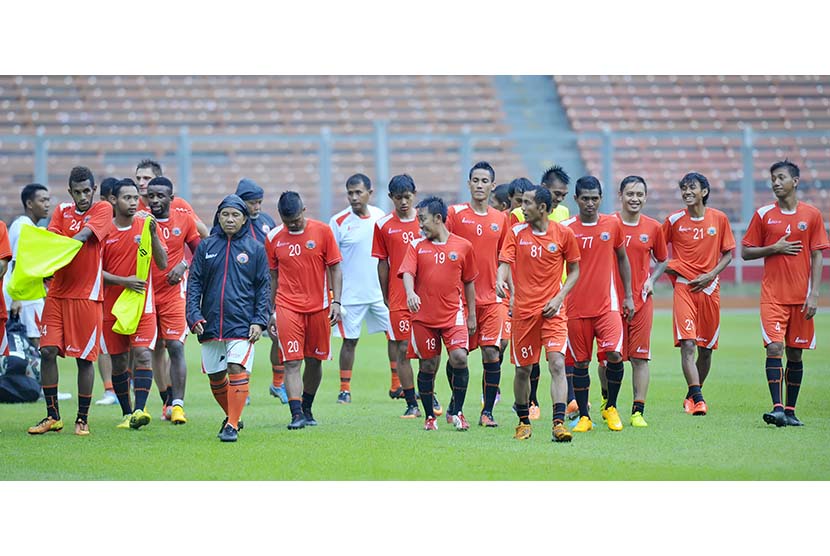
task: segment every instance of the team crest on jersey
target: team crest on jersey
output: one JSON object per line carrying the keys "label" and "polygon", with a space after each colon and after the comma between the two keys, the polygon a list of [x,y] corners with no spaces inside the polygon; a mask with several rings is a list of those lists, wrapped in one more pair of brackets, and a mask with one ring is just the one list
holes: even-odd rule
{"label": "team crest on jersey", "polygon": [[797,228],[801,231],[806,231],[807,229],[807,223],[803,221],[801,221],[797,224]]}
{"label": "team crest on jersey", "polygon": [[134,237],[134,241],[136,244],[140,244],[141,239],[141,235],[135,235]]}
{"label": "team crest on jersey", "polygon": [[716,234],[716,228],[714,227],[709,227],[707,230],[707,234],[710,236],[715,236]]}
{"label": "team crest on jersey", "polygon": [[499,231],[499,227],[498,224],[494,223],[491,223],[490,227],[493,232],[497,232]]}
{"label": "team crest on jersey", "polygon": [[265,222],[262,226],[262,231],[267,234],[268,233],[269,233],[271,229],[269,225],[266,223]]}
{"label": "team crest on jersey", "polygon": [[642,243],[647,243],[649,239],[649,236],[646,234],[640,234],[639,238]]}
{"label": "team crest on jersey", "polygon": [[90,220],[90,216],[85,216],[83,220],[84,223],[86,223]]}
{"label": "team crest on jersey", "polygon": [[599,237],[603,241],[608,241],[610,238],[610,233],[606,231],[607,232],[602,232]]}
{"label": "team crest on jersey", "polygon": [[172,230],[172,234],[175,236],[180,236],[181,234],[182,233],[180,228],[176,227],[175,226]]}
{"label": "team crest on jersey", "polygon": [[305,245],[306,245],[306,248],[310,249],[314,249],[316,245],[316,242],[312,240],[308,240]]}
{"label": "team crest on jersey", "polygon": [[236,260],[241,264],[245,264],[249,261],[249,257],[247,253],[243,252],[241,253],[240,253],[236,256]]}
{"label": "team crest on jersey", "polygon": [[547,246],[547,250],[550,252],[556,252],[557,250],[557,245],[554,243],[549,243]]}
{"label": "team crest on jersey", "polygon": [[449,253],[449,259],[452,261],[454,261],[458,259],[458,254],[455,252],[453,251]]}

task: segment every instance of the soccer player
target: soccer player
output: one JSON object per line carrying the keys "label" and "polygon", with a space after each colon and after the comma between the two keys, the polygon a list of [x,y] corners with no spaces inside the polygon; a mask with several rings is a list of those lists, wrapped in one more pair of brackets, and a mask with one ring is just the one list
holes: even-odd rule
{"label": "soccer player", "polygon": [[[731,263],[735,241],[726,214],[707,206],[710,194],[710,184],[704,175],[693,172],[685,175],[679,182],[680,193],[687,208],[669,215],[663,224],[666,243],[672,245],[672,255],[666,271],[674,286],[673,305],[673,320],[676,346],[681,348],[681,365],[689,388],[682,406],[685,412],[694,415],[706,415],[708,408],[702,393],[702,386],[711,369],[712,350],[717,349],[720,323],[719,274]],[[695,361],[695,346],[697,346],[697,361]]]}
{"label": "soccer player", "polygon": [[[288,191],[280,195],[277,208],[283,224],[270,231],[265,242],[271,273],[271,287],[275,294],[275,314],[271,316],[269,327],[272,338],[278,343],[281,361],[285,364],[285,380],[292,420],[287,426],[290,431],[318,425],[312,413],[312,404],[322,378],[322,361],[330,358],[330,328],[340,321],[342,278],[340,266],[341,256],[331,229],[325,223],[305,217],[305,208],[299,193]],[[306,366],[302,377],[300,371],[303,360]],[[329,289],[333,290],[333,299],[329,299]],[[332,283],[328,283],[328,268]]]}
{"label": "soccer player", "polygon": [[509,196],[509,184],[500,184],[492,189],[488,202],[491,207],[501,212],[508,212],[511,208],[511,200]]}
{"label": "soccer player", "polygon": [[[472,167],[469,173],[468,184],[471,196],[471,202],[448,207],[446,226],[448,231],[469,241],[475,250],[478,276],[475,281],[476,331],[469,336],[469,348],[470,352],[480,346],[483,369],[482,385],[483,389],[483,406],[479,419],[479,426],[498,427],[492,413],[500,383],[501,371],[500,353],[503,325],[502,299],[496,295],[495,285],[499,254],[507,233],[507,218],[505,214],[489,206],[488,201],[495,177],[495,171],[488,162],[479,162]],[[448,419],[457,414],[452,397],[448,406]],[[447,361],[447,372],[451,387],[454,376]]]}
{"label": "soccer player", "polygon": [[[12,249],[10,244],[8,230],[4,221],[0,221],[0,288],[2,288],[4,283],[4,277],[7,271],[9,262],[12,260]],[[9,352],[8,347],[8,340],[6,334],[6,325],[8,317],[5,298],[0,299],[0,356],[8,356]]]}
{"label": "soccer player", "polygon": [[[631,289],[631,270],[624,244],[625,239],[619,218],[598,213],[602,197],[601,183],[593,176],[583,176],[576,181],[574,198],[579,208],[579,214],[561,223],[573,230],[581,255],[580,266],[581,278],[566,300],[568,319],[568,346],[574,361],[573,386],[580,417],[573,432],[588,432],[593,428],[588,405],[590,381],[588,369],[595,337],[597,341],[597,350],[604,352],[607,361],[608,397],[602,416],[611,431],[620,431],[623,427],[616,405],[623,375],[623,365],[621,353],[623,341],[623,325],[621,315],[631,322],[635,312]],[[622,282],[623,300],[620,304],[614,269],[616,265]]]}
{"label": "soccer player", "polygon": [[[104,239],[102,262],[104,283],[103,336],[101,347],[102,352],[108,354],[112,363],[112,381],[123,417],[117,428],[128,429],[137,429],[150,423],[151,417],[145,408],[148,395],[152,386],[152,353],[155,348],[158,334],[156,320],[153,281],[152,275],[145,281],[136,276],[138,245],[144,226],[145,219],[150,218],[151,249],[153,263],[163,271],[167,266],[167,246],[157,232],[157,225],[152,217],[136,217],[139,196],[137,187],[131,179],[127,178],[118,181],[112,188],[110,198],[115,210],[113,227]],[[112,313],[112,308],[125,288],[145,295],[144,308],[136,330],[132,335],[122,335],[113,330],[117,318]],[[129,358],[131,351],[133,359],[133,382],[136,407],[132,410],[130,402],[130,377],[127,371]]]}
{"label": "soccer player", "polygon": [[244,201],[235,195],[227,195],[219,205],[214,220],[214,233],[200,242],[194,254],[187,284],[186,301],[187,322],[191,330],[198,335],[202,353],[202,371],[208,375],[212,393],[225,415],[218,437],[223,442],[236,442],[242,425],[241,417],[249,392],[249,377],[254,359],[254,345],[260,338],[268,320],[271,301],[267,259],[264,246],[251,237],[247,226],[248,208]]}
{"label": "soccer player", "polygon": [[[512,227],[499,256],[497,293],[504,297],[508,288],[508,278],[512,273],[514,306],[512,322],[511,349],[516,368],[514,380],[514,394],[519,424],[513,437],[520,440],[530,439],[532,433],[529,413],[531,372],[534,364],[538,365],[541,349],[545,350],[551,376],[551,396],[553,407],[552,440],[558,442],[569,442],[573,437],[564,424],[567,399],[567,383],[565,375],[564,354],[567,343],[567,313],[564,303],[579,277],[580,252],[572,231],[548,218],[554,201],[549,191],[542,187],[534,187],[523,192],[523,215],[526,221]],[[563,285],[559,279],[567,265],[567,277]]]}
{"label": "soccer player", "polygon": [[[329,222],[342,257],[343,290],[341,300],[343,304],[342,319],[334,329],[334,335],[343,339],[339,356],[340,372],[340,390],[337,401],[344,404],[351,403],[350,383],[355,356],[355,349],[360,337],[362,321],[366,321],[368,334],[387,332],[390,325],[388,308],[384,303],[376,269],[376,259],[372,257],[373,231],[378,220],[384,216],[383,210],[368,204],[373,192],[370,179],[363,174],[357,173],[346,180],[346,191],[350,207],[334,215]],[[397,374],[395,345],[388,339],[387,348],[392,376],[390,396],[402,389]]]}
{"label": "soccer player", "polygon": [[98,355],[103,323],[102,301],[103,297],[102,256],[103,240],[112,227],[113,209],[109,203],[94,201],[95,185],[94,176],[88,168],[80,166],[72,169],[68,182],[73,203],[61,203],[53,213],[48,227],[49,231],[81,241],[83,245],[70,263],[55,273],[44,304],[41,331],[41,377],[48,416],[28,429],[29,434],[42,434],[52,431],[60,431],[63,427],[57,399],[58,370],[57,356],[75,357],[78,370],[78,411],[75,423],[75,435],[89,436],[88,416],[94,378],[93,364]]}
{"label": "soccer player", "polygon": [[186,284],[189,265],[185,256],[185,244],[194,254],[201,240],[194,220],[188,215],[182,212],[170,210],[174,194],[172,181],[165,177],[156,177],[149,182],[147,190],[148,203],[159,230],[167,246],[168,269],[161,269],[155,264],[151,265],[157,323],[160,338],[164,343],[170,361],[171,393],[171,423],[175,425],[186,424],[187,420],[184,410],[184,402],[187,372],[184,350],[184,343],[188,330],[186,318]]}
{"label": "soccer player", "polygon": [[[822,269],[822,250],[830,247],[820,211],[814,207],[798,200],[797,189],[800,179],[800,171],[797,165],[786,159],[775,163],[770,167],[771,183],[776,202],[759,208],[753,216],[743,240],[742,256],[745,261],[764,257],[764,267],[760,302],[761,330],[766,352],[766,374],[773,405],[772,411],[763,414],[764,422],[778,426],[803,426],[794,413],[803,374],[802,350],[815,348],[815,327],[813,318],[817,311]],[[787,361],[785,373],[781,361],[786,350]],[[782,390],[786,381],[786,406]]]}
{"label": "soccer player", "polygon": [[403,282],[411,317],[411,337],[409,349],[419,360],[418,387],[425,414],[425,430],[438,430],[432,401],[436,373],[440,360],[442,339],[448,352],[449,370],[452,375],[453,421],[456,430],[463,431],[470,429],[463,411],[469,376],[467,361],[469,338],[476,330],[475,280],[478,274],[474,251],[470,242],[448,231],[446,227],[447,208],[442,199],[431,195],[416,205],[418,221],[423,237],[411,241],[398,272]]}
{"label": "soccer player", "polygon": [[508,196],[510,200],[510,211],[520,211],[522,204],[522,197],[525,190],[533,186],[532,182],[528,179],[523,177],[521,178],[517,178],[511,181],[508,185]]}
{"label": "soccer player", "polygon": [[[104,393],[102,397],[94,402],[97,405],[113,405],[118,404],[118,397],[116,396],[112,379],[112,365],[110,357],[108,354],[101,352],[98,357],[98,368],[104,387]],[[119,180],[113,177],[107,177],[101,181],[99,189],[100,200],[110,203],[110,197],[113,187]],[[113,206],[113,217],[115,210]]]}
{"label": "soccer player", "polygon": [[[412,419],[421,417],[417,402],[413,372],[408,352],[409,340],[411,333],[411,317],[402,280],[397,274],[410,243],[420,236],[420,228],[415,207],[416,186],[411,176],[404,174],[393,176],[388,185],[388,195],[394,206],[394,210],[382,218],[378,220],[374,229],[372,256],[378,259],[377,271],[384,302],[390,311],[390,327],[388,331],[389,339],[393,346],[398,376],[407,408],[401,418]],[[433,413],[438,416],[443,415],[443,410],[436,396],[433,395]],[[397,391],[390,390],[390,397],[395,398],[399,397]]]}
{"label": "soccer player", "polygon": [[[624,360],[630,361],[632,369],[633,399],[630,422],[633,427],[648,427],[644,415],[649,379],[650,341],[653,319],[653,295],[654,284],[666,270],[668,254],[660,222],[641,213],[647,201],[647,184],[641,176],[628,176],[621,181],[619,193],[622,209],[615,215],[621,222],[625,240],[625,247],[631,268],[632,293],[634,298],[635,315],[630,322],[623,321],[623,344],[621,353]],[[607,378],[605,362],[601,361],[599,373],[604,392],[603,398],[607,399]],[[623,296],[622,282],[618,272],[615,276],[618,296]],[[652,258],[656,263],[654,273],[649,272]]]}

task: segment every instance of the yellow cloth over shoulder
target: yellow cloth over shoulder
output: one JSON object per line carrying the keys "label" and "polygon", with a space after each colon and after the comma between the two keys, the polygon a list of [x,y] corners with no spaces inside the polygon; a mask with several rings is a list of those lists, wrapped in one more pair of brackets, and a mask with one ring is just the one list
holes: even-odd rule
{"label": "yellow cloth over shoulder", "polygon": [[[135,333],[141,318],[146,300],[147,290],[141,293],[125,288],[112,307],[112,313],[116,320],[112,330],[118,334],[131,335]],[[151,218],[145,218],[136,258],[136,276],[140,279],[146,281],[149,275],[152,252],[152,240],[150,232]]]}
{"label": "yellow cloth over shoulder", "polygon": [[22,226],[20,233],[13,273],[8,286],[9,295],[13,300],[25,301],[41,299],[47,295],[43,283],[43,279],[52,275],[57,271],[70,263],[84,244],[80,241],[34,226]]}

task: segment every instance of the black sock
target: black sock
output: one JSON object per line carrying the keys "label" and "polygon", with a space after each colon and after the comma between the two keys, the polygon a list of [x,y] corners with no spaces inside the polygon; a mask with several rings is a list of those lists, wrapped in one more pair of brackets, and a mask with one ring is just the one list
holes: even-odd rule
{"label": "black sock", "polygon": [[303,413],[310,412],[312,407],[315,396],[315,394],[309,393],[304,391],[302,395],[302,402],[301,404]]}
{"label": "black sock", "polygon": [[414,387],[410,387],[412,388],[407,388],[403,390],[405,399],[408,406],[417,406],[417,401]]}
{"label": "black sock", "polygon": [[688,390],[687,398],[691,397],[696,404],[704,400],[701,389],[701,385],[689,385]]}
{"label": "black sock", "polygon": [[554,424],[558,423],[563,423],[565,418],[566,407],[566,403],[555,403],[553,407],[553,420]]}
{"label": "black sock", "polygon": [[88,419],[89,409],[91,402],[92,396],[79,394],[78,397],[78,407],[77,420],[87,423]]}
{"label": "black sock", "polygon": [[56,420],[60,420],[58,401],[57,395],[58,393],[58,384],[52,385],[43,385],[42,387],[44,394],[45,401],[47,409],[47,415]]}
{"label": "black sock", "polygon": [[782,398],[783,372],[781,357],[766,357],[765,370],[774,410],[778,406],[783,407]]}
{"label": "black sock", "polygon": [[608,391],[603,395],[607,398],[606,408],[612,407],[616,407],[618,394],[619,394],[624,373],[624,366],[622,361],[615,363],[609,361],[606,366],[606,372]]}
{"label": "black sock", "polygon": [[794,412],[803,376],[803,362],[799,361],[795,362],[791,361],[787,361],[787,365],[785,378],[787,387],[786,398],[786,408],[790,409]]}
{"label": "black sock", "polygon": [[429,373],[419,370],[417,377],[418,389],[422,404],[424,408],[424,413],[426,417],[434,417],[433,400],[433,391],[434,387],[435,373]]}
{"label": "black sock", "polygon": [[159,390],[159,395],[163,405],[166,405],[168,390],[166,387],[164,390]]}
{"label": "black sock", "polygon": [[566,374],[566,378],[568,390],[567,397],[568,402],[575,400],[574,385],[573,386],[574,366],[565,366]]}
{"label": "black sock", "polygon": [[574,367],[574,372],[573,381],[575,397],[579,408],[580,417],[589,416],[588,405],[590,382],[590,377],[588,368],[582,368]]}
{"label": "black sock", "polygon": [[130,393],[130,375],[125,371],[123,373],[112,376],[113,389],[118,399],[122,411],[122,415],[128,415],[132,413]]}
{"label": "black sock", "polygon": [[453,413],[452,414],[463,413],[463,406],[465,401],[469,380],[469,370],[467,366],[460,368],[452,368],[454,377],[453,381],[452,408]]}
{"label": "black sock", "polygon": [[529,401],[533,404],[539,406],[537,395],[538,385],[540,377],[540,363],[535,363],[532,367],[530,375],[530,390]]}
{"label": "black sock", "polygon": [[134,371],[134,379],[135,409],[145,409],[146,403],[152,386],[153,376],[152,369],[146,368],[136,368]]}
{"label": "black sock", "polygon": [[299,415],[303,415],[302,404],[300,400],[293,399],[289,399],[289,407],[292,418]]}
{"label": "black sock", "polygon": [[[447,378],[451,393],[453,393],[455,388],[454,383],[454,377],[453,370],[448,360],[445,365],[445,370]],[[455,406],[452,394],[448,403],[447,410],[448,415],[455,415]]]}
{"label": "black sock", "polygon": [[484,411],[492,412],[495,403],[495,399],[498,392],[501,373],[500,362],[491,362],[483,363],[484,391]]}
{"label": "black sock", "polygon": [[638,400],[634,400],[632,407],[632,414],[639,412],[643,415],[644,415],[644,408],[645,402],[643,401]]}
{"label": "black sock", "polygon": [[173,397],[173,392],[172,385],[167,385],[166,394],[164,405],[170,406],[172,405]]}
{"label": "black sock", "polygon": [[529,412],[529,405],[516,404],[516,412],[519,419],[522,424],[530,425]]}
{"label": "black sock", "polygon": [[[609,397],[609,392],[607,388],[601,388],[601,395],[603,399],[607,400]],[[606,380],[607,378],[607,368],[609,367],[606,367]]]}

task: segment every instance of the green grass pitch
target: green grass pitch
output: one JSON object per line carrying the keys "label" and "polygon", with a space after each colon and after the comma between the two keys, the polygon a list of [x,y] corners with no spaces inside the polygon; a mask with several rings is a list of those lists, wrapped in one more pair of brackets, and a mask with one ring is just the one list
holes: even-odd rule
{"label": "green grass pitch", "polygon": [[[817,316],[818,350],[805,353],[805,376],[797,410],[806,427],[778,429],[763,423],[760,414],[770,409],[757,311],[723,312],[720,349],[714,353],[713,368],[704,390],[711,413],[706,417],[684,415],[680,404],[687,389],[679,366],[679,351],[671,346],[670,314],[660,311],[655,317],[650,389],[646,409],[648,429],[633,429],[627,422],[632,396],[628,364],[619,404],[626,428],[618,434],[607,429],[594,409],[595,429],[564,446],[550,442],[549,377],[543,369],[540,393],[544,418],[534,423],[534,437],[522,443],[511,438],[517,420],[511,411],[513,367],[505,365],[502,377],[502,400],[494,411],[499,429],[478,428],[481,364],[479,351],[472,354],[470,387],[465,408],[472,430],[458,433],[440,417],[438,432],[425,433],[422,420],[400,420],[404,401],[388,399],[389,373],[383,335],[364,336],[358,347],[352,383],[353,404],[336,405],[339,382],[337,359],[339,340],[333,340],[334,360],[324,363],[324,378],[313,409],[320,426],[288,432],[289,409],[267,393],[271,378],[268,360],[269,340],[259,342],[251,385],[251,405],[244,410],[245,428],[236,444],[222,444],[215,438],[223,415],[211,395],[207,378],[199,372],[198,344],[191,339],[187,345],[189,371],[186,409],[189,423],[178,427],[158,420],[161,404],[154,386],[148,406],[154,422],[140,431],[115,429],[120,417],[118,406],[91,406],[89,438],[74,437],[71,425],[77,408],[74,362],[61,361],[60,390],[73,393],[73,399],[60,403],[66,427],[63,432],[31,437],[24,431],[46,414],[42,403],[0,406],[0,479],[9,480],[425,480],[825,480],[830,479],[830,406],[826,402],[830,386],[830,317],[825,311]],[[436,391],[442,403],[448,402],[449,389],[443,372],[439,372]],[[595,409],[600,403],[599,384],[593,363],[591,400]],[[95,400],[103,390],[96,375]]]}

